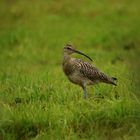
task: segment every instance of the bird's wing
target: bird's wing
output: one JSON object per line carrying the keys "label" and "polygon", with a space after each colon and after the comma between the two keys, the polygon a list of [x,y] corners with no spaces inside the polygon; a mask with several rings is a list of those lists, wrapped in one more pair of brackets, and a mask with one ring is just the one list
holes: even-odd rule
{"label": "bird's wing", "polygon": [[108,76],[107,76],[103,73],[99,71],[96,67],[87,62],[84,61],[80,59],[74,59],[75,63],[75,65],[81,74],[86,78],[90,79],[92,81],[100,80],[98,81],[104,81],[108,80]]}

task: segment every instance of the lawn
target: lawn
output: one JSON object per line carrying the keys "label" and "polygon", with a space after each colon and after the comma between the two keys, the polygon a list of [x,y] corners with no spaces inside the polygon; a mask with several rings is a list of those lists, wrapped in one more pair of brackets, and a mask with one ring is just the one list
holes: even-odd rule
{"label": "lawn", "polygon": [[[140,86],[139,68],[140,62],[139,56],[140,52],[140,20],[139,16],[140,12],[140,0],[116,0],[104,0],[100,1],[96,0],[81,0],[77,1],[73,0],[29,0],[12,0],[0,0],[0,140],[64,140],[76,140],[80,139],[103,140],[139,140],[140,138]],[[79,50],[90,56],[95,61],[91,62],[101,70],[111,76],[117,77],[117,87],[104,84],[88,87],[87,91],[88,97],[85,101],[83,97],[83,92],[80,87],[69,82],[63,72],[61,65],[63,57],[63,48],[66,43],[71,43]],[[79,55],[74,55],[71,57],[77,57],[89,62],[89,60]]]}

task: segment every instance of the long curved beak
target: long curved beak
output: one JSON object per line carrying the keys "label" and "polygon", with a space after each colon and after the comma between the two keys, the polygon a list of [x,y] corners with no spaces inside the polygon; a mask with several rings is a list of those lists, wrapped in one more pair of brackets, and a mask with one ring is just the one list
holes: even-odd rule
{"label": "long curved beak", "polygon": [[90,57],[83,53],[79,51],[73,49],[74,52],[82,55],[86,57],[92,61],[93,61]]}

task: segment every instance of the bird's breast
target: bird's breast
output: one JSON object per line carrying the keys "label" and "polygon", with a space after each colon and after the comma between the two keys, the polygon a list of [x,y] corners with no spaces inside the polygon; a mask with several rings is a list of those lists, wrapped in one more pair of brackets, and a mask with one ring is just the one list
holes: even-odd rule
{"label": "bird's breast", "polygon": [[71,64],[67,63],[63,63],[63,69],[64,73],[68,76],[72,74],[74,71],[74,66]]}

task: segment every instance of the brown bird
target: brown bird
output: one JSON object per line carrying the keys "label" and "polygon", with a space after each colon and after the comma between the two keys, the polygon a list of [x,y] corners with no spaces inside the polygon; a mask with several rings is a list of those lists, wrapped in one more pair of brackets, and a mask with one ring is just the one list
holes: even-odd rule
{"label": "brown bird", "polygon": [[116,82],[117,78],[108,76],[99,70],[94,66],[89,63],[82,60],[81,59],[71,58],[71,54],[76,53],[80,54],[86,57],[92,61],[92,59],[90,57],[83,53],[77,50],[73,49],[72,45],[67,44],[64,48],[64,54],[62,66],[63,66],[63,70],[65,74],[72,83],[79,85],[83,88],[84,94],[85,99],[87,97],[86,86],[89,85],[93,85],[101,82],[114,85],[116,86],[115,80]]}

